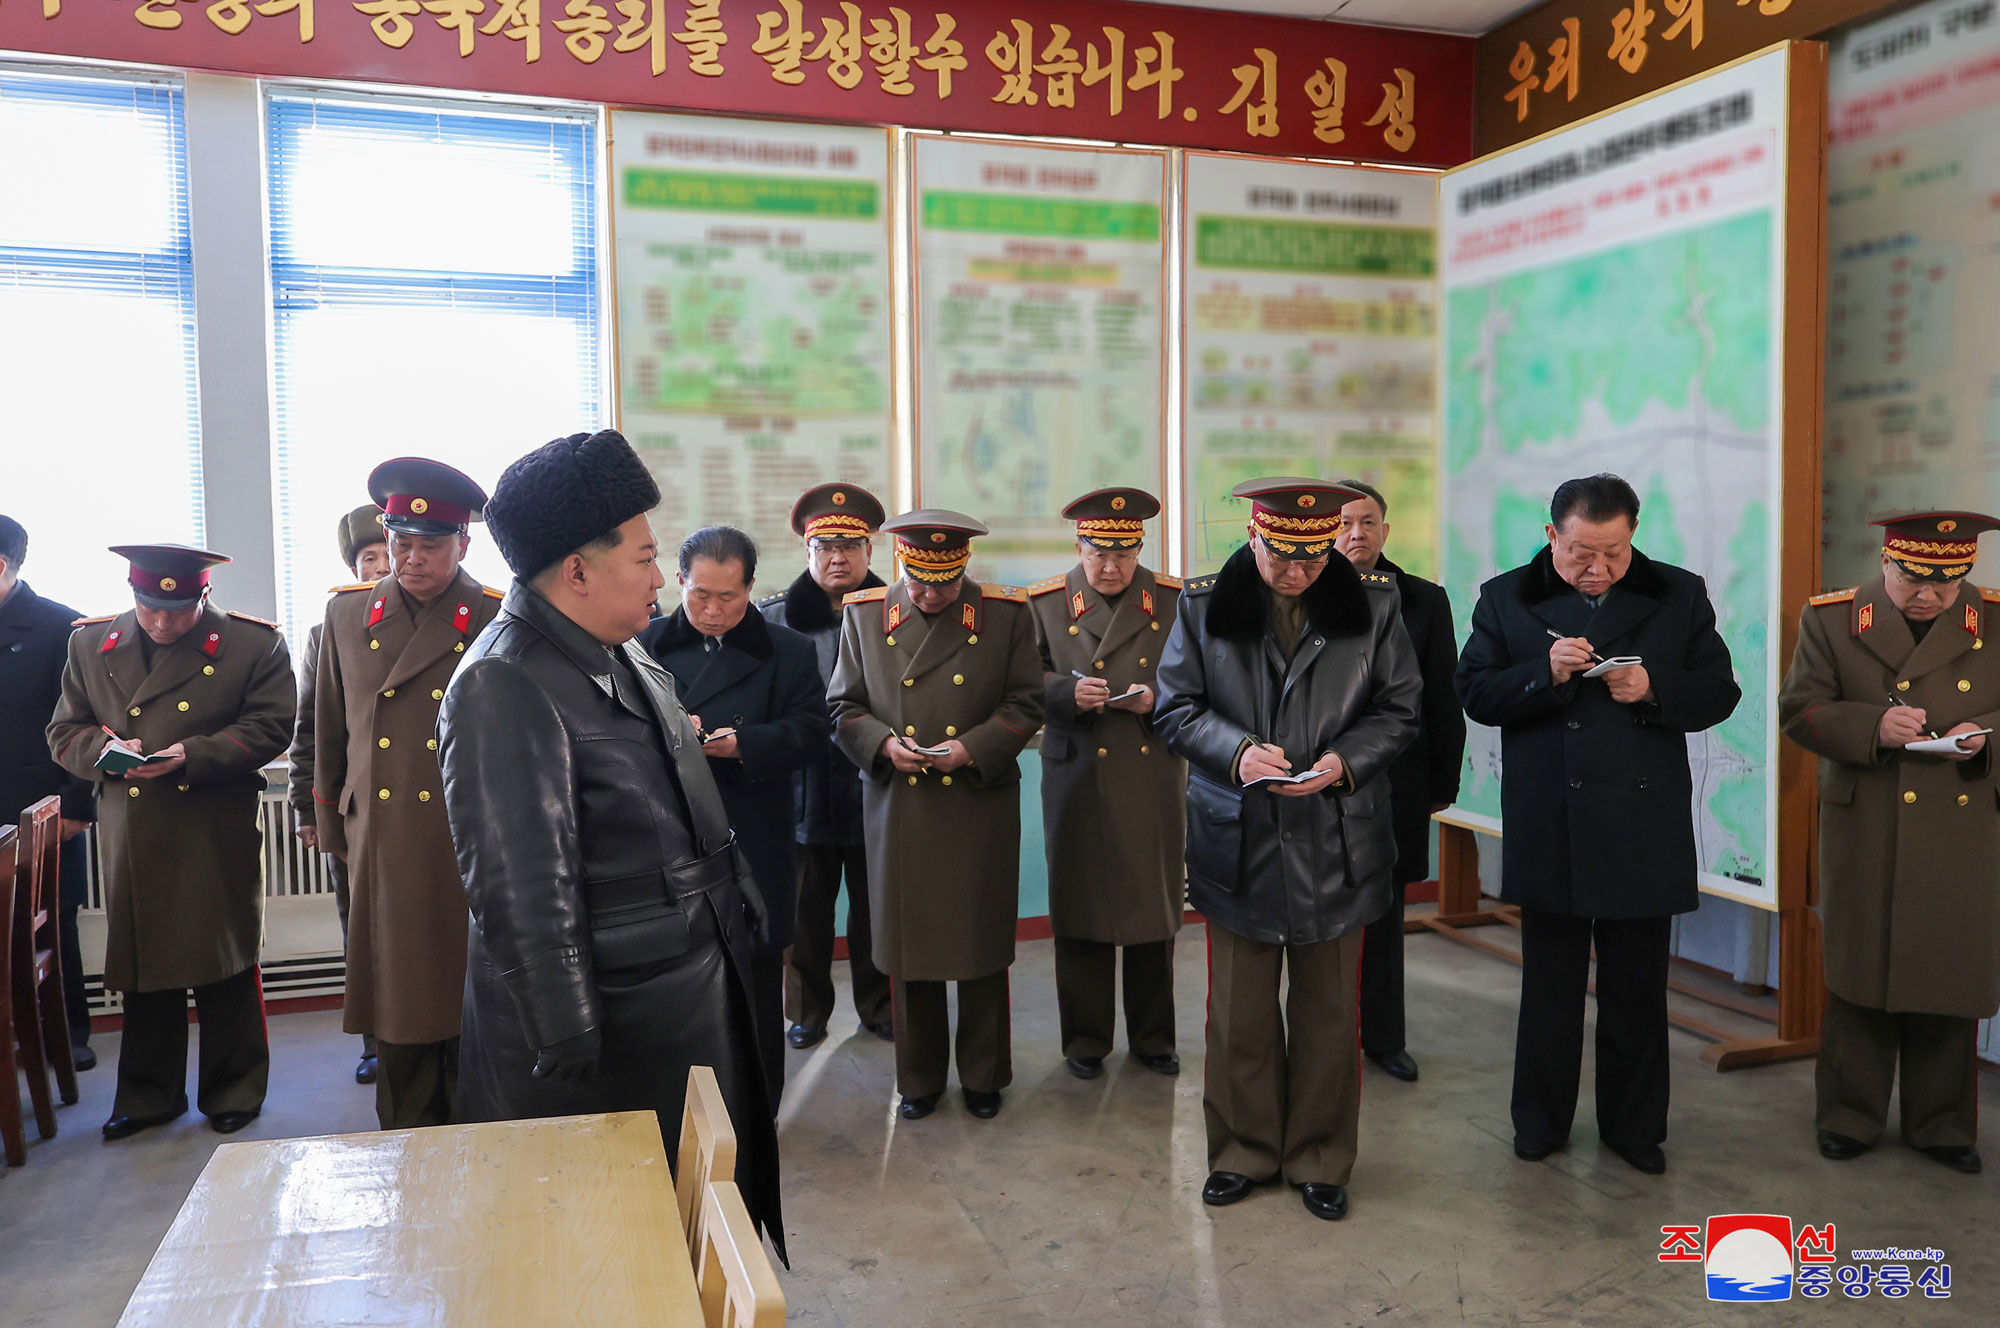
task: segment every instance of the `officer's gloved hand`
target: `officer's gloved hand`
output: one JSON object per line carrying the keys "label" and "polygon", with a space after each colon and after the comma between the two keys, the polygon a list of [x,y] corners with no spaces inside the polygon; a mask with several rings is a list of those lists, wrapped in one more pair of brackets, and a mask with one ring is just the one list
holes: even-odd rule
{"label": "officer's gloved hand", "polygon": [[595,1075],[601,1052],[601,1034],[599,1029],[591,1028],[580,1034],[539,1050],[532,1073],[535,1077],[563,1083],[583,1083]]}

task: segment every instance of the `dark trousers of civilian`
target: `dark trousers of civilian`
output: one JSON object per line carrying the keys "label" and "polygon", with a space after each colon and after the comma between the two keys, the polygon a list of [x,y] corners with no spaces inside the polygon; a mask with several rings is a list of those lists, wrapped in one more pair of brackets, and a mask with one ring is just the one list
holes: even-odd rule
{"label": "dark trousers of civilian", "polygon": [[890,1021],[890,980],[873,964],[865,849],[856,845],[797,844],[798,898],[795,933],[785,977],[784,1017],[815,1032],[825,1029],[833,1013],[836,997],[832,975],[836,905],[844,874],[848,897],[847,944],[850,976],[857,1013],[864,1024],[880,1025]]}
{"label": "dark trousers of civilian", "polygon": [[1977,1020],[1968,1017],[1894,1012],[1856,1005],[1828,992],[1816,1069],[1817,1127],[1872,1145],[1885,1129],[1892,1087],[1896,1085],[1900,1058],[1900,1132],[1904,1143],[1917,1148],[1969,1146],[1976,1142],[1978,1085]]}
{"label": "dark trousers of civilian", "polygon": [[375,1086],[378,1120],[383,1130],[415,1128],[453,1123],[457,1093],[460,1038],[454,1037],[442,1041],[418,1044],[401,1044],[377,1040],[375,1050],[378,1057],[378,1074]]}
{"label": "dark trousers of civilian", "polygon": [[1393,884],[1391,904],[1384,914],[1364,929],[1360,983],[1360,1042],[1364,1053],[1381,1058],[1406,1050],[1404,923],[1407,882],[1398,881]]}
{"label": "dark trousers of civilian", "polygon": [[1577,1104],[1583,1048],[1584,1010],[1593,941],[1597,952],[1596,1111],[1600,1139],[1626,1149],[1657,1145],[1665,1140],[1669,1099],[1667,1000],[1670,918],[1598,919],[1521,909],[1522,979],[1512,1096],[1512,1116],[1517,1143],[1530,1147],[1553,1147],[1567,1143]]}
{"label": "dark trousers of civilian", "polygon": [[1171,940],[1121,946],[1090,940],[1055,937],[1055,966],[1061,1042],[1065,1057],[1101,1059],[1111,1052],[1116,1025],[1117,968],[1122,950],[1123,984],[1128,1049],[1135,1055],[1160,1056],[1175,1051],[1175,1019]]}
{"label": "dark trousers of civilian", "polygon": [[90,1016],[81,956],[77,917],[87,895],[87,835],[80,834],[61,844],[59,863],[59,931],[65,1008],[72,1046],[79,1049],[87,1045],[90,1032]]}
{"label": "dark trousers of civilian", "polygon": [[[1210,1168],[1265,1182],[1280,1176],[1295,1185],[1311,1182],[1347,1184],[1357,1154],[1360,1083],[1356,1029],[1361,932],[1313,944],[1289,946],[1244,938],[1211,921],[1208,925],[1209,989],[1204,1080],[1204,1111]],[[1289,984],[1281,1010],[1281,977]]]}
{"label": "dark trousers of civilian", "polygon": [[[333,885],[343,940],[343,952],[346,948],[350,905],[349,875],[347,863],[339,857],[329,854],[325,858],[330,880]],[[364,1057],[378,1055],[375,1037],[371,1034],[362,1034]]]}
{"label": "dark trousers of civilian", "polygon": [[[945,981],[898,981],[891,984],[898,1090],[905,1097],[922,1097],[943,1092],[954,1048]],[[995,1093],[1011,1084],[1011,1024],[1009,974],[1004,970],[994,975],[957,982],[958,1012],[956,1055],[959,1080],[964,1089]]]}
{"label": "dark trousers of civilian", "polygon": [[[268,1090],[269,1048],[259,973],[254,965],[235,976],[192,989],[200,1027],[196,1104],[203,1114],[260,1110]],[[173,1118],[187,1110],[186,1080],[189,1031],[186,988],[125,993],[116,1092],[112,1114],[150,1123]]]}

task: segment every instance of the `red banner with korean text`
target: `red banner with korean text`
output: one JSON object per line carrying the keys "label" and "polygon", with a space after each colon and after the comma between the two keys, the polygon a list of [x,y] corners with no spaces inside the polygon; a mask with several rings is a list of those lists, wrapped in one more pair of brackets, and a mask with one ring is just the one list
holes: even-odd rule
{"label": "red banner with korean text", "polygon": [[1435,166],[1457,164],[1471,155],[1474,45],[1471,39],[1328,22],[1104,0],[949,0],[891,5],[878,0],[154,0],[0,0],[0,49],[275,77],[327,78],[788,118],[1078,138]]}

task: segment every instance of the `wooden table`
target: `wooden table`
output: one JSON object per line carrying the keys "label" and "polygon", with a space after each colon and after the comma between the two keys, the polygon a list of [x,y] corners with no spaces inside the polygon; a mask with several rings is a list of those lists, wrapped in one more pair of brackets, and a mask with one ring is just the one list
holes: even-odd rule
{"label": "wooden table", "polygon": [[355,1325],[431,1328],[435,1325],[652,1325],[693,1328],[703,1322],[662,1139],[654,1112],[635,1112],[222,1145],[209,1161],[127,1305],[120,1326]]}

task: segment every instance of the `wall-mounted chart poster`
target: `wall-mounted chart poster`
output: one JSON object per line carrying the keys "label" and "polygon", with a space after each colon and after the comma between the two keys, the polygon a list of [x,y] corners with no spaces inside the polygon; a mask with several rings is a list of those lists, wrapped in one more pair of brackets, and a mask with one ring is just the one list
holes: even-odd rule
{"label": "wall-mounted chart poster", "polygon": [[[664,549],[701,524],[732,524],[750,532],[770,566],[759,588],[780,590],[801,558],[788,522],[791,504],[806,488],[835,479],[864,485],[892,504],[893,425],[889,143],[887,131],[618,111],[612,117],[620,427],[653,471],[664,495],[652,518]],[[663,600],[677,598],[671,575]]]}
{"label": "wall-mounted chart poster", "polygon": [[[977,139],[911,137],[916,317],[917,494],[920,505],[960,510],[988,524],[993,534],[975,543],[974,576],[1021,585],[1075,565],[1074,526],[1059,517],[1069,500],[1096,488],[1125,484],[1164,494],[1164,286],[1166,155],[1160,152],[1032,147]],[[1162,567],[1161,520],[1149,523],[1146,563]]]}
{"label": "wall-mounted chart poster", "polygon": [[[1833,48],[1829,79],[1828,215],[1828,312],[1823,583],[1851,587],[1880,575],[1881,531],[1866,524],[1869,517],[1900,509],[1959,507],[1988,512],[2000,501],[2000,350],[1992,325],[2000,300],[2000,249],[1995,246],[1995,202],[2000,190],[2000,7],[1966,0],[1942,0],[1848,32]],[[2000,552],[1987,540],[1973,580],[1991,586]]]}
{"label": "wall-mounted chart poster", "polygon": [[1415,575],[1435,576],[1435,175],[1190,152],[1184,156],[1183,328],[1184,547],[1189,574],[1212,572],[1244,541],[1249,505],[1227,495],[1243,479],[1275,475],[1360,478],[1382,491],[1391,511],[1391,559]]}
{"label": "wall-mounted chart poster", "polygon": [[[1482,581],[1528,561],[1544,546],[1551,492],[1565,478],[1607,471],[1625,476],[1642,498],[1636,548],[1704,576],[1743,694],[1729,721],[1688,739],[1701,887],[1766,909],[1777,907],[1779,641],[1807,589],[1781,586],[1788,448],[1790,412],[1808,425],[1817,419],[1816,392],[1788,392],[1788,357],[1817,355],[1815,305],[1807,286],[1803,336],[1787,323],[1788,236],[1810,249],[1816,217],[1787,191],[1790,169],[1817,187],[1817,144],[1794,150],[1792,98],[1806,82],[1803,57],[1780,47],[1445,175],[1439,221],[1443,322],[1441,491],[1443,575],[1464,638]],[[1500,732],[1473,725],[1459,810],[1499,821]],[[1816,540],[1809,486],[1792,537]]]}

